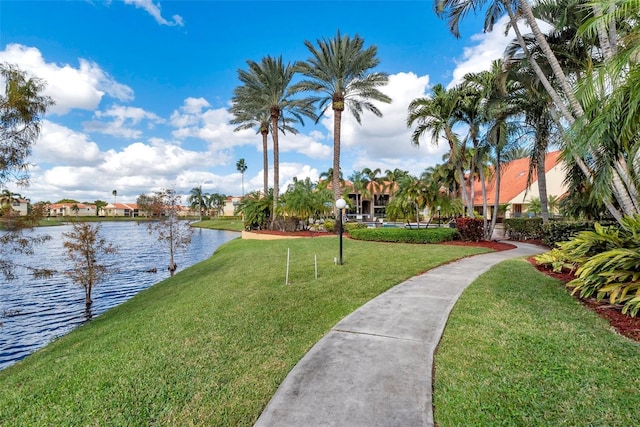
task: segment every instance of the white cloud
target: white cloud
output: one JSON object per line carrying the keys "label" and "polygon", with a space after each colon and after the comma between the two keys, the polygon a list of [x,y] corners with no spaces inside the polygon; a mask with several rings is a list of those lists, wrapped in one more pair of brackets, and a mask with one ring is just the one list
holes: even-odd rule
{"label": "white cloud", "polygon": [[[114,105],[106,111],[98,111],[94,113],[94,118],[99,119],[83,123],[85,131],[102,133],[118,137],[130,138],[140,138],[143,132],[133,127],[139,124],[144,120],[148,122],[149,128],[153,128],[154,124],[164,123],[164,120],[155,114],[136,107],[130,107]],[[112,120],[106,122],[98,120],[105,118],[112,118]]]}
{"label": "white cloud", "polygon": [[14,64],[33,75],[44,80],[47,84],[45,94],[52,97],[56,103],[49,111],[60,115],[68,113],[72,109],[94,110],[98,107],[105,94],[121,101],[129,101],[134,99],[133,89],[118,82],[95,63],[84,59],[79,59],[79,69],[67,64],[61,65],[46,62],[37,48],[24,46],[19,44],[9,44],[0,54],[0,61]]}
{"label": "white cloud", "polygon": [[137,8],[145,10],[148,13],[155,19],[158,24],[170,26],[184,26],[183,18],[179,15],[173,15],[171,22],[162,17],[160,4],[154,4],[152,0],[124,0],[125,4],[133,5]]}
{"label": "white cloud", "polygon": [[[341,141],[341,164],[345,178],[355,169],[360,170],[365,167],[387,169],[396,167],[416,173],[421,172],[425,167],[441,162],[441,156],[445,149],[426,143],[417,148],[411,145],[411,129],[406,127],[408,105],[416,98],[426,96],[429,80],[429,76],[418,76],[412,72],[390,75],[388,85],[381,90],[392,98],[392,104],[380,104],[379,107],[383,114],[381,119],[366,111],[362,116],[362,126],[348,113],[343,114]],[[327,117],[321,121],[331,134],[333,126],[333,113],[329,109]]]}
{"label": "white cloud", "polygon": [[[465,48],[462,57],[453,72],[453,79],[448,85],[449,88],[461,82],[464,76],[469,73],[474,73],[490,69],[492,61],[502,58],[506,48],[516,36],[514,31],[511,27],[506,36],[504,30],[509,22],[509,17],[505,15],[497,21],[492,32],[477,34],[471,36],[471,41],[475,44]],[[538,20],[538,24],[543,32],[548,31],[551,27],[546,23]],[[519,27],[523,34],[530,32],[529,27],[520,22]]]}
{"label": "white cloud", "polygon": [[100,161],[102,155],[98,146],[95,142],[89,140],[86,135],[47,120],[43,120],[42,125],[42,131],[38,143],[34,145],[33,154],[31,160],[35,163],[64,164],[72,166],[77,165],[95,165]]}

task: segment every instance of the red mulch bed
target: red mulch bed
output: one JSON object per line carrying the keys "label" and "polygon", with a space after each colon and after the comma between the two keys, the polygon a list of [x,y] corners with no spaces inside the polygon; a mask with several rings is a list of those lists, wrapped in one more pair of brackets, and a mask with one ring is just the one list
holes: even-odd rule
{"label": "red mulch bed", "polygon": [[[596,313],[601,317],[607,320],[614,329],[622,335],[635,341],[640,342],[640,317],[632,317],[621,312],[620,307],[609,304],[606,300],[598,301],[594,298],[584,298],[574,295],[575,298],[588,308]],[[549,267],[538,265],[532,256],[527,260],[537,269],[547,275],[555,278],[566,284],[576,277],[571,272],[567,271],[556,273]]]}
{"label": "red mulch bed", "polygon": [[448,242],[439,243],[444,245],[463,246],[470,246],[488,248],[497,251],[502,251],[506,250],[515,249],[516,247],[515,245],[508,243],[492,241],[467,242],[459,241],[448,241]]}
{"label": "red mulch bed", "polygon": [[265,234],[285,236],[313,237],[320,236],[327,236],[331,234],[326,232],[310,231],[302,231],[290,232],[275,230],[251,230],[252,233],[261,234]]}

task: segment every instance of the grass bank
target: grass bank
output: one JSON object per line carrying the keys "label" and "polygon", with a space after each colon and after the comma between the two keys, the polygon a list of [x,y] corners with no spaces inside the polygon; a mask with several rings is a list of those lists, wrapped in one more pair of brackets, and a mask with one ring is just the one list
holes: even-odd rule
{"label": "grass bank", "polygon": [[[457,257],[485,251],[481,249],[451,246],[390,244],[345,240],[344,245],[344,267],[334,266],[333,259],[337,251],[337,238],[312,238],[282,241],[234,240],[220,247],[214,256],[141,293],[124,304],[107,312],[17,364],[0,372],[0,425],[217,425],[252,425],[287,373],[304,354],[341,318],[388,288],[411,276]],[[284,285],[287,248],[291,251],[290,285]],[[318,259],[318,280],[314,279],[314,258]]]}
{"label": "grass bank", "polygon": [[435,419],[440,426],[534,425],[539,426],[575,425],[623,426],[640,425],[640,345],[612,332],[608,323],[583,307],[570,296],[560,282],[538,273],[527,261],[511,260],[500,264],[482,276],[465,291],[452,312],[437,353],[434,393]]}
{"label": "grass bank", "polygon": [[192,226],[197,227],[211,229],[223,230],[234,231],[242,231],[244,228],[243,221],[240,219],[214,218],[193,223]]}

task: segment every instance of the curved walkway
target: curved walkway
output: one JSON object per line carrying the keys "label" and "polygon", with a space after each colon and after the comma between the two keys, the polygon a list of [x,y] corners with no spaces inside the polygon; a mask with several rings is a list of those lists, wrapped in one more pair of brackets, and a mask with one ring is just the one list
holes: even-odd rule
{"label": "curved walkway", "polygon": [[411,278],[370,301],[343,319],[306,354],[287,376],[255,424],[256,427],[275,426],[281,427],[318,426],[386,426],[433,426],[432,397],[432,377],[433,357],[451,310],[463,290],[490,267],[506,259],[529,256],[546,251],[542,247],[516,242],[517,249],[473,256],[435,268],[423,274]]}

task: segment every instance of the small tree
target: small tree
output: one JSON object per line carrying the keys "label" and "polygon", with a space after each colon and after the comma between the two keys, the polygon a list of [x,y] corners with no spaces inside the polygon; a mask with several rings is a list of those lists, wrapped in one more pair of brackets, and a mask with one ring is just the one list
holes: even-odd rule
{"label": "small tree", "polygon": [[167,245],[169,249],[169,264],[168,269],[172,276],[177,268],[174,258],[175,253],[179,250],[185,248],[190,244],[193,230],[187,221],[179,219],[178,214],[181,197],[172,189],[164,189],[155,193],[151,196],[152,204],[152,212],[160,213],[157,220],[148,223],[149,233],[157,235],[157,239],[162,243]]}
{"label": "small tree", "polygon": [[[14,181],[20,186],[26,187],[29,183],[28,160],[32,147],[40,137],[41,121],[48,108],[54,104],[53,99],[43,94],[46,85],[43,80],[29,75],[15,66],[5,63],[0,63],[0,80],[4,82],[4,89],[0,94],[0,187],[6,186],[9,181]],[[0,274],[7,279],[14,279],[14,263],[10,258],[14,253],[31,254],[34,246],[48,239],[48,236],[35,237],[24,235],[22,231],[35,225],[43,213],[44,209],[32,209],[27,217],[14,215],[10,207],[3,214],[3,224],[4,230],[0,235]]]}
{"label": "small tree", "polygon": [[72,262],[72,268],[64,273],[67,276],[75,283],[81,285],[85,291],[85,304],[88,310],[92,303],[91,294],[93,287],[103,280],[109,272],[108,266],[99,262],[102,256],[116,252],[116,248],[98,235],[102,226],[98,223],[94,224],[83,222],[73,222],[71,231],[63,234],[66,239],[63,244],[66,251],[65,258]]}

